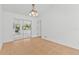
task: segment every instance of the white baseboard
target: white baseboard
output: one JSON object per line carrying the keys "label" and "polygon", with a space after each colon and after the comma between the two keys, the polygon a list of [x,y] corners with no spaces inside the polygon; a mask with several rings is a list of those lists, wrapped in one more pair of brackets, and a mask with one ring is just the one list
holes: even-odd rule
{"label": "white baseboard", "polygon": [[79,47],[76,47],[74,44],[74,46],[70,44],[65,43],[55,40],[55,39],[44,36],[41,37],[44,39],[50,41],[55,42],[62,45],[69,47],[76,49],[79,49]]}
{"label": "white baseboard", "polygon": [[[16,38],[16,39],[11,38],[9,39],[4,41],[3,43],[9,42],[21,39],[23,39],[21,36],[20,38]],[[32,37],[37,37],[39,35],[32,35]],[[29,39],[28,38],[27,36],[27,39],[28,40],[31,40]],[[24,37],[24,39],[25,39],[25,38]]]}
{"label": "white baseboard", "polygon": [[[12,39],[8,40],[10,39],[6,40],[5,41],[0,43],[0,50],[1,50],[4,43],[14,41],[14,39]],[[39,35],[34,35],[31,37],[37,37]],[[31,40],[29,39],[27,38],[27,40]],[[19,38],[20,39],[15,39],[17,40],[21,39]]]}

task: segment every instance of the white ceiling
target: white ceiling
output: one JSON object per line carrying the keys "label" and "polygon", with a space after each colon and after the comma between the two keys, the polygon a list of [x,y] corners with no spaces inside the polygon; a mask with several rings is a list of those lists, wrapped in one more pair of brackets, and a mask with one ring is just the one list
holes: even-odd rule
{"label": "white ceiling", "polygon": [[[70,5],[66,4],[36,4],[36,6],[38,10],[39,14],[44,15],[45,15],[52,12],[53,13],[54,9],[55,10],[59,11],[57,10],[59,9],[63,10],[63,8],[71,8],[69,7],[75,8],[73,9],[79,8],[79,7],[78,3],[77,5],[71,4]],[[20,14],[26,14],[30,11],[32,7],[31,4],[3,4],[2,7],[3,5],[3,10],[6,11]],[[52,10],[53,10],[53,11],[52,11]]]}
{"label": "white ceiling", "polygon": [[[32,8],[31,4],[3,4],[2,7],[3,5],[3,10],[6,11],[7,11],[20,14],[24,14],[28,13],[31,9]],[[38,10],[39,13],[45,14],[45,13],[50,11],[52,7],[51,8],[52,4],[51,5],[49,4],[37,4],[36,6]]]}

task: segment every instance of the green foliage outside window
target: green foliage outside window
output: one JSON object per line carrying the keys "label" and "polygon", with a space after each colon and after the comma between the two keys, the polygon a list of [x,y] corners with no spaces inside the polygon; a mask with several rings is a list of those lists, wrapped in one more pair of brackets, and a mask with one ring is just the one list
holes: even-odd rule
{"label": "green foliage outside window", "polygon": [[31,24],[25,24],[22,26],[22,30],[30,30],[31,28]]}
{"label": "green foliage outside window", "polygon": [[20,24],[15,24],[15,32],[18,33],[19,33],[19,32],[21,29],[22,27],[22,30],[31,30],[31,24],[23,24],[21,28]]}
{"label": "green foliage outside window", "polygon": [[17,34],[20,30],[20,24],[16,24],[15,28],[15,32],[17,32]]}

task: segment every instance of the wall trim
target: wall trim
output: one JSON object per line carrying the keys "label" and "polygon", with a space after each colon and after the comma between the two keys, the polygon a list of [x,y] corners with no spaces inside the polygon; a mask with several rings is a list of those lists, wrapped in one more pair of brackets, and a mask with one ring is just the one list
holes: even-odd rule
{"label": "wall trim", "polygon": [[46,36],[42,36],[43,39],[54,42],[65,46],[75,49],[79,50],[79,48],[77,47],[75,47],[65,43],[57,41],[56,39],[56,41],[51,38],[50,38]]}

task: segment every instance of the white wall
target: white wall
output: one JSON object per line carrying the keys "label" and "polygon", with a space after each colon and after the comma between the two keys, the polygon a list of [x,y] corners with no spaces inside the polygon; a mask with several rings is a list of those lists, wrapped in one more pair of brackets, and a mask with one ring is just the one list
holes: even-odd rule
{"label": "white wall", "polygon": [[2,29],[3,31],[2,26],[3,28],[2,21],[2,14],[3,16],[2,12],[3,14],[2,9],[2,5],[0,5],[0,49],[1,49],[3,41],[3,34]]}
{"label": "white wall", "polygon": [[2,29],[1,31],[1,26],[2,24],[1,23],[2,19],[1,21],[2,17],[2,8],[0,4],[0,41],[1,43],[2,35],[1,37],[2,31],[1,33]]}
{"label": "white wall", "polygon": [[47,39],[48,37],[50,41],[54,41],[59,43],[62,44],[75,48],[78,48],[79,50],[79,5],[51,5],[50,12],[48,9],[48,13],[43,16],[42,19],[42,35],[47,37]]}
{"label": "white wall", "polygon": [[4,24],[3,26],[4,32],[3,30],[4,34],[3,36],[4,42],[15,40],[17,39],[14,39],[13,32],[13,20],[18,19],[22,19],[31,20],[32,22],[32,36],[37,36],[37,27],[36,23],[37,25],[36,21],[37,23],[37,18],[28,17],[27,15],[27,17],[23,15],[18,14],[10,12],[5,11],[4,10],[3,17],[4,22],[3,20]]}

